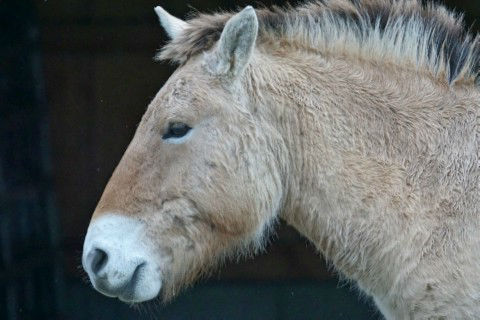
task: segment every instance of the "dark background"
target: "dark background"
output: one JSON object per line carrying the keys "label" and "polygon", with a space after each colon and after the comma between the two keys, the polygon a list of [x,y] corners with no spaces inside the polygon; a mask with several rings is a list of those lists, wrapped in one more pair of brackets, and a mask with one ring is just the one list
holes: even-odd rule
{"label": "dark background", "polygon": [[[312,247],[293,230],[281,225],[267,252],[251,260],[225,266],[219,274],[207,281],[202,281],[166,307],[151,303],[137,310],[116,300],[105,298],[90,287],[80,266],[82,244],[91,214],[111,173],[125,150],[147,105],[174,69],[166,63],[154,63],[152,57],[166,39],[153,10],[158,1],[142,0],[117,1],[105,0],[72,0],[10,1],[0,0],[0,319],[316,319],[376,319],[380,317],[369,299],[363,296],[350,284],[338,281]],[[159,3],[166,9],[183,19],[192,8],[208,12],[245,6],[253,1],[165,1]],[[468,25],[480,16],[480,0],[458,1],[446,1],[449,7],[465,12]],[[263,4],[282,4],[286,1],[262,1]]]}

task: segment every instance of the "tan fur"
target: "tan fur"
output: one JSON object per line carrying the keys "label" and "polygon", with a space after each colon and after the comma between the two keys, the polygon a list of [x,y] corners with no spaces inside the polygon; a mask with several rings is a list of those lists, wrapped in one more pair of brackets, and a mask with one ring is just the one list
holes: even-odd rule
{"label": "tan fur", "polygon": [[[217,262],[236,252],[248,252],[260,246],[265,232],[278,216],[311,240],[340,273],[355,281],[362,290],[373,297],[387,319],[474,319],[480,317],[480,218],[478,197],[480,176],[480,93],[470,80],[451,84],[427,71],[388,59],[384,60],[363,55],[335,54],[335,45],[328,54],[302,46],[283,46],[263,36],[254,51],[247,68],[235,81],[206,72],[203,55],[193,51],[152,101],[129,147],[109,182],[92,219],[108,212],[126,214],[148,222],[148,234],[154,246],[171,260],[165,271],[164,299],[170,298]],[[169,122],[181,120],[191,125],[196,131],[189,141],[180,145],[165,144],[161,137]],[[430,16],[456,26],[450,15],[440,9]],[[349,2],[337,0],[324,7],[356,10]],[[399,2],[397,10],[418,10],[416,1]],[[175,51],[189,35],[174,40],[165,53]],[[225,23],[226,13],[223,18],[211,17],[208,23]],[[204,17],[190,23],[195,26],[208,20]],[[376,0],[370,3],[391,3]]]}

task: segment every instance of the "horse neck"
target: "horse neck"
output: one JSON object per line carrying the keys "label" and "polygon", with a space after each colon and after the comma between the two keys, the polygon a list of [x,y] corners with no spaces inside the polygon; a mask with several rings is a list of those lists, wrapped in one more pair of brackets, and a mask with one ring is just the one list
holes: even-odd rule
{"label": "horse neck", "polygon": [[299,54],[287,59],[277,56],[273,59],[257,57],[257,69],[254,74],[264,109],[264,116],[275,122],[285,141],[291,160],[286,201],[281,217],[314,243],[317,247],[342,273],[356,280],[368,292],[385,292],[399,280],[391,275],[403,273],[388,268],[396,265],[408,268],[405,261],[396,261],[396,256],[403,248],[415,248],[414,239],[406,231],[415,222],[401,213],[414,211],[419,204],[415,201],[416,194],[409,182],[415,180],[415,167],[422,166],[421,156],[428,148],[435,149],[438,135],[443,119],[461,99],[468,100],[474,94],[478,105],[478,94],[462,89],[456,92],[426,75],[388,65],[376,66],[332,58],[324,59],[317,55]]}

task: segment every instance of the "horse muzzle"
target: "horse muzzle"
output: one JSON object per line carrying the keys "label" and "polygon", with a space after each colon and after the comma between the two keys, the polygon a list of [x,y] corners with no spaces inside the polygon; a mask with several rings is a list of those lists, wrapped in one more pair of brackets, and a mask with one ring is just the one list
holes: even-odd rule
{"label": "horse muzzle", "polygon": [[154,257],[145,238],[145,225],[135,219],[115,214],[108,214],[92,220],[85,239],[82,260],[82,264],[94,288],[103,294],[110,297],[117,297],[124,302],[135,303],[150,300],[158,295],[162,286],[162,278],[161,269],[157,262],[152,259]]}

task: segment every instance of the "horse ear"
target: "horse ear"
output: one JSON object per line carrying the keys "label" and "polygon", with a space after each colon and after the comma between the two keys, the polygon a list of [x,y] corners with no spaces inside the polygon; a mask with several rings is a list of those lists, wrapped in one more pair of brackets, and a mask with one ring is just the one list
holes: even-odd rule
{"label": "horse ear", "polygon": [[186,22],[180,19],[173,16],[161,7],[157,5],[154,9],[159,19],[161,24],[170,38],[173,39],[177,37],[187,26]]}
{"label": "horse ear", "polygon": [[235,76],[241,73],[247,66],[255,46],[258,30],[258,20],[255,11],[251,6],[247,7],[227,21],[216,47],[213,52],[207,55],[207,66],[213,73],[220,74],[230,74]]}

